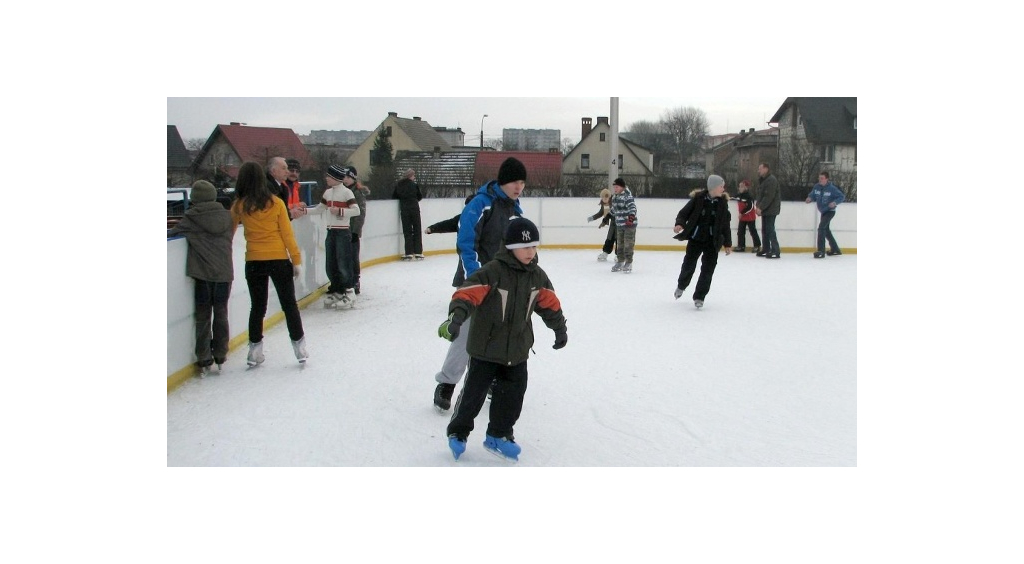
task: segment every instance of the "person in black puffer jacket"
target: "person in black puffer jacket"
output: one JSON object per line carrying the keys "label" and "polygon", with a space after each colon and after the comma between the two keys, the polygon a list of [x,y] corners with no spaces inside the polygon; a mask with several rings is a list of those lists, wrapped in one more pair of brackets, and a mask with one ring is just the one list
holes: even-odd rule
{"label": "person in black puffer jacket", "polygon": [[674,229],[676,240],[689,240],[674,294],[675,299],[680,298],[690,282],[695,271],[698,258],[701,258],[701,271],[693,297],[695,307],[701,308],[711,285],[713,275],[717,265],[718,253],[724,244],[726,255],[731,254],[732,241],[730,224],[731,216],[728,209],[728,200],[724,196],[725,186],[723,177],[712,175],[708,178],[706,190],[696,190],[690,194],[691,200],[677,213]]}

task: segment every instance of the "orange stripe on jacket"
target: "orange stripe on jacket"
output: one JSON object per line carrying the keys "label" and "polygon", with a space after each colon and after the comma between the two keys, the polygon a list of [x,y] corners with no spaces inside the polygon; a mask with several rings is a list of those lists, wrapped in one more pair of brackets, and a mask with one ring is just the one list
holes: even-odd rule
{"label": "orange stripe on jacket", "polygon": [[556,311],[560,311],[560,302],[555,293],[549,289],[541,288],[538,295],[537,304],[542,308]]}
{"label": "orange stripe on jacket", "polygon": [[492,288],[488,285],[474,285],[457,289],[454,293],[452,297],[453,300],[461,300],[466,301],[474,305],[474,307],[479,306]]}

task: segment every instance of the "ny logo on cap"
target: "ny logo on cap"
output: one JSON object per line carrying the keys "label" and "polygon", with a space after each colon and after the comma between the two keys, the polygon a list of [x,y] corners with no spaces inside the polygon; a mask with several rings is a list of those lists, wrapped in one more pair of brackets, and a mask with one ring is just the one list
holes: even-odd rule
{"label": "ny logo on cap", "polygon": [[531,236],[529,230],[526,230],[522,231],[522,237],[523,241],[529,241],[531,240]]}

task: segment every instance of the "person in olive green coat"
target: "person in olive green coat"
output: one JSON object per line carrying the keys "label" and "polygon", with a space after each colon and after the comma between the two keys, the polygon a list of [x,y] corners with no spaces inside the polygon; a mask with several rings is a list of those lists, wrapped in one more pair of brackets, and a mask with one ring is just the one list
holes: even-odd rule
{"label": "person in olive green coat", "polygon": [[511,220],[505,233],[504,246],[495,257],[470,276],[454,293],[449,306],[449,317],[439,328],[439,336],[451,340],[458,336],[462,323],[473,314],[467,341],[467,351],[470,356],[469,370],[447,429],[450,447],[456,460],[464,452],[467,439],[474,426],[474,420],[484,404],[489,386],[494,382],[489,421],[484,445],[489,451],[508,459],[517,460],[521,449],[514,441],[513,428],[520,415],[527,386],[527,360],[534,341],[531,317],[536,312],[555,334],[554,349],[560,349],[567,344],[566,319],[548,276],[538,264],[536,247],[540,244],[538,229],[530,220],[519,217]]}

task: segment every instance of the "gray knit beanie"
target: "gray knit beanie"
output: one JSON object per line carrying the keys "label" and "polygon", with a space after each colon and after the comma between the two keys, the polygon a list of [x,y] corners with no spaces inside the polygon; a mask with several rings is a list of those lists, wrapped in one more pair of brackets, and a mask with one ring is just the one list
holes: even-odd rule
{"label": "gray knit beanie", "polygon": [[190,201],[194,204],[204,202],[211,202],[216,201],[217,195],[216,188],[209,182],[205,180],[198,180],[192,185],[192,189],[190,195]]}

